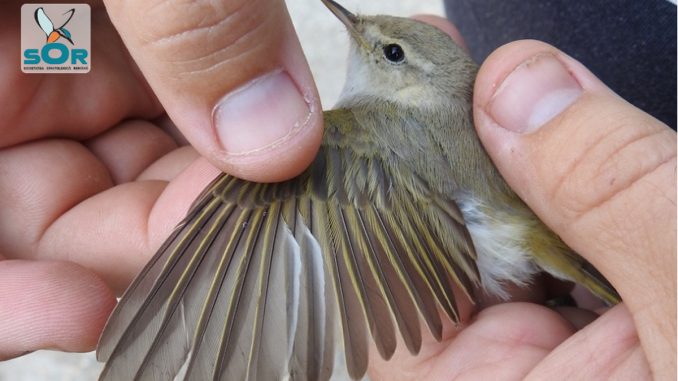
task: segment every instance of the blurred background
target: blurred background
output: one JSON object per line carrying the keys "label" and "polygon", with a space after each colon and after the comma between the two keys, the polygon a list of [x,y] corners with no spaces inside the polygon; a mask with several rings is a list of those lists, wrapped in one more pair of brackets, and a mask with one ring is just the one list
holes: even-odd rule
{"label": "blurred background", "polygon": [[[348,43],[348,35],[342,25],[322,4],[319,0],[286,0],[287,5],[318,87],[324,109],[332,108],[337,99],[344,83]],[[0,363],[0,381],[34,381],[39,380],[62,381],[87,381],[96,379],[101,369],[101,364],[97,363],[93,353],[78,354],[49,351],[39,351],[20,358]],[[398,16],[409,16],[422,13],[429,14],[444,15],[442,0],[374,0],[369,2],[356,0],[337,0],[351,12],[367,14],[386,14]]]}

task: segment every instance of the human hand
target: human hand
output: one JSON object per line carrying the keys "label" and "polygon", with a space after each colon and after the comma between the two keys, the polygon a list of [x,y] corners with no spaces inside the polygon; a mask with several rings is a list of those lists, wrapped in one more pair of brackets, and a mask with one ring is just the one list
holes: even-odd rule
{"label": "human hand", "polygon": [[[252,180],[272,181],[296,175],[314,158],[322,134],[320,105],[313,81],[284,7],[281,1],[229,1],[208,4],[116,1],[92,4],[92,71],[85,75],[25,75],[15,59],[19,56],[19,2],[4,4],[0,17],[0,44],[7,54],[0,56],[0,100],[4,108],[0,125],[0,260],[0,360],[43,348],[77,351],[92,350],[118,295],[183,216],[191,202],[217,172],[214,166]],[[164,113],[170,114],[181,135],[165,122]],[[183,142],[183,134],[206,160]],[[250,83],[260,83],[245,91],[236,90]]]}
{"label": "human hand", "polygon": [[553,47],[537,41],[518,41],[498,49],[482,65],[475,85],[474,112],[476,128],[487,151],[509,184],[538,215],[574,249],[598,268],[620,293],[624,302],[606,311],[593,322],[579,330],[573,322],[586,318],[585,310],[569,309],[563,314],[536,304],[508,303],[486,308],[459,329],[447,327],[444,342],[427,341],[419,357],[412,357],[400,346],[391,362],[372,355],[370,374],[373,380],[436,379],[648,379],[670,379],[675,377],[676,295],[676,135],[668,127],[619,98],[581,64]]}

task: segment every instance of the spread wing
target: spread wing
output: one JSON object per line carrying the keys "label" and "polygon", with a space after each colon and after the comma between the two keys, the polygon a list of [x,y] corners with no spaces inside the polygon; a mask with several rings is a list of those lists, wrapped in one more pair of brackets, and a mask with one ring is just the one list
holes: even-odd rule
{"label": "spread wing", "polygon": [[395,350],[397,331],[412,354],[418,353],[421,345],[420,316],[438,341],[443,333],[438,306],[454,321],[459,321],[451,284],[459,286],[471,299],[479,281],[473,246],[456,203],[435,193],[413,173],[395,177],[386,159],[353,150],[332,137],[338,120],[352,117],[349,110],[326,112],[326,139],[313,165],[298,178],[278,184],[256,184],[220,174],[204,191],[185,218],[129,288],[112,315],[100,341],[97,357],[107,362],[100,379],[171,379],[181,370],[189,380],[255,380],[292,379],[327,380],[332,374],[336,343],[341,341],[350,377],[361,378],[366,371],[370,336],[382,357],[389,359]]}

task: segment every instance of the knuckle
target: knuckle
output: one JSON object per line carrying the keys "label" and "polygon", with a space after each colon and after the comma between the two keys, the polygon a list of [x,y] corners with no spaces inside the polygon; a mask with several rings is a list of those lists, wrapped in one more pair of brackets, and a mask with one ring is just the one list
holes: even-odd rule
{"label": "knuckle", "polygon": [[[574,157],[560,174],[551,192],[550,198],[568,220],[574,221],[589,213],[608,207],[611,202],[617,199],[636,198],[643,193],[650,194],[656,191],[649,180],[657,170],[666,165],[675,165],[676,151],[676,143],[675,134],[666,127],[661,125],[650,117],[627,107],[620,115],[620,108],[607,105],[595,104],[590,109],[579,113],[576,122],[583,125],[579,129],[588,128],[584,133],[588,135],[581,147],[567,147],[575,152]],[[634,191],[637,186],[648,188],[643,192]],[[638,202],[643,200],[632,200]]]}

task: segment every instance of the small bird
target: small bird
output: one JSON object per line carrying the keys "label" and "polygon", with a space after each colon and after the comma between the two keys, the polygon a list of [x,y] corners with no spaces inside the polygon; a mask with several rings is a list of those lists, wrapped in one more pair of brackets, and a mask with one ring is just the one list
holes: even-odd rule
{"label": "small bird", "polygon": [[46,43],[52,43],[58,41],[62,37],[73,44],[71,34],[65,27],[74,15],[76,9],[71,9],[63,14],[68,16],[66,20],[60,27],[55,28],[54,25],[50,19],[46,14],[43,7],[38,7],[34,13],[35,20],[46,35]]}
{"label": "small bird", "polygon": [[125,293],[108,322],[98,345],[97,358],[106,362],[101,380],[170,380],[180,373],[187,380],[327,380],[332,376],[336,355],[343,355],[348,373],[353,380],[363,377],[368,365],[368,340],[372,340],[380,355],[388,360],[395,351],[398,334],[411,354],[417,354],[422,346],[421,318],[434,338],[441,340],[443,319],[460,322],[453,286],[474,303],[483,293],[508,300],[507,285],[527,286],[539,271],[580,284],[611,305],[619,301],[617,293],[595,269],[545,226],[507,185],[483,149],[472,124],[472,89],[478,66],[447,35],[432,26],[410,19],[385,16],[356,16],[331,0],[322,1],[350,31],[351,43],[347,81],[337,107],[324,113],[325,133],[319,153],[308,169],[296,178],[276,184],[251,183],[222,173],[201,193],[186,216]]}

